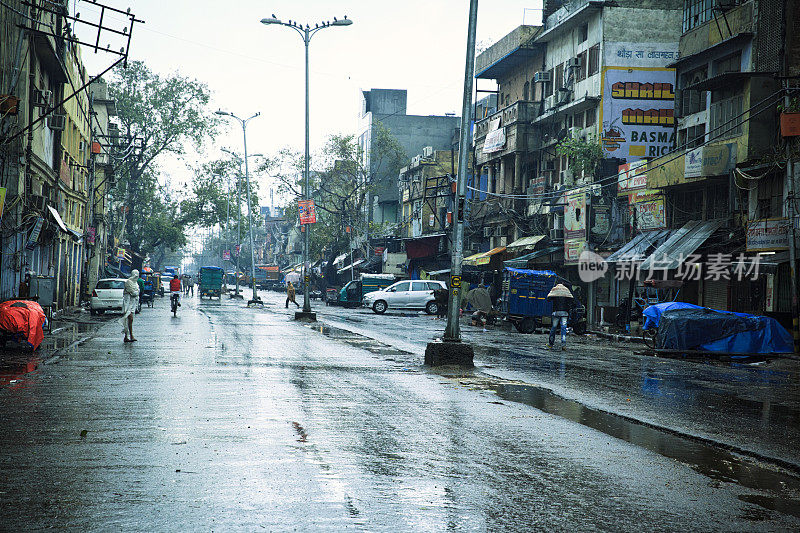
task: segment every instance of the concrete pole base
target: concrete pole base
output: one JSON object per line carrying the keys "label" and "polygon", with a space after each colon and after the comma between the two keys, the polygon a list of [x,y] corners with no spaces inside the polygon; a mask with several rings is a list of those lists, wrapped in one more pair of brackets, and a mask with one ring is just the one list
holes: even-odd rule
{"label": "concrete pole base", "polygon": [[316,312],[296,311],[295,314],[295,320],[312,322],[316,322]]}
{"label": "concrete pole base", "polygon": [[454,365],[466,367],[470,368],[474,367],[474,350],[472,345],[460,342],[448,341],[436,341],[428,343],[426,348],[424,361],[425,365],[433,366]]}
{"label": "concrete pole base", "polygon": [[235,294],[231,294],[230,297],[232,299],[243,299],[243,295],[233,293]]}

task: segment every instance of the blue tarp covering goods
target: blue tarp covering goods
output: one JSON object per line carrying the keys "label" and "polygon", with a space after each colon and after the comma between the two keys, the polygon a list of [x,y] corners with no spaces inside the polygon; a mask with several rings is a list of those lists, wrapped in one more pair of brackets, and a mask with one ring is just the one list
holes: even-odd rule
{"label": "blue tarp covering goods", "polygon": [[672,350],[693,350],[732,353],[789,353],[793,351],[792,336],[774,319],[769,317],[715,310],[681,302],[669,302],[650,306],[644,310],[645,321],[644,329],[658,329],[656,348]]}

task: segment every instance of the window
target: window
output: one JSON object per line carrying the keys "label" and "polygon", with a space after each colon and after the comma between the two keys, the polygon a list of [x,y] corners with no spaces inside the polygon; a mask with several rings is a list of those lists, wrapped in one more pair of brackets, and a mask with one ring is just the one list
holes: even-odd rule
{"label": "window", "polygon": [[[545,82],[544,84],[544,88],[545,96],[552,96],[553,94],[553,85],[552,81],[550,82]],[[546,72],[550,75],[548,76],[550,80],[553,80],[554,73],[554,69],[550,69]]]}
{"label": "window", "polygon": [[588,53],[588,75],[590,76],[595,74],[599,72],[600,54],[600,45],[599,43],[589,48]]}
{"label": "window", "polygon": [[685,33],[692,29],[701,25],[713,18],[713,10],[715,9],[724,11],[742,3],[748,0],[726,0],[723,2],[719,0],[684,0],[683,17],[683,32]]}
{"label": "window", "polygon": [[390,289],[390,292],[405,292],[410,290],[410,282],[402,282],[397,284]]}
{"label": "window", "polygon": [[681,75],[680,84],[682,88],[680,99],[681,112],[681,116],[685,116],[705,110],[707,107],[707,99],[705,91],[695,90],[691,89],[687,90],[686,87],[689,87],[706,79],[707,75],[707,67],[702,67]]}
{"label": "window", "polygon": [[95,289],[124,289],[124,281],[119,280],[100,280],[96,285]]}
{"label": "window", "polygon": [[783,175],[774,174],[760,180],[758,187],[757,218],[761,219],[766,218],[781,217],[783,209]]}
{"label": "window", "polygon": [[705,124],[701,124],[696,126],[684,129],[678,131],[678,146],[681,147],[685,146],[688,149],[693,149],[703,144],[705,133]]}
{"label": "window", "polygon": [[578,113],[574,115],[574,119],[573,123],[574,127],[581,128],[583,128],[584,120],[584,114],[582,113]]}
{"label": "window", "polygon": [[585,127],[590,127],[595,125],[596,119],[596,109],[592,108],[594,109],[590,109],[585,112]]}
{"label": "window", "polygon": [[427,282],[428,290],[437,290],[442,289],[441,285],[435,282]]}
{"label": "window", "polygon": [[741,86],[737,87],[730,87],[720,90],[712,92],[710,115],[710,126],[711,140],[736,136],[742,134],[743,130],[742,126],[743,122],[742,116],[744,96],[743,98]]}
{"label": "window", "polygon": [[556,90],[564,87],[564,75],[563,77],[564,69],[564,65],[560,64],[555,67],[555,77],[554,82]]}
{"label": "window", "polygon": [[714,62],[714,75],[719,75],[731,72],[741,72],[741,51]]}
{"label": "window", "polygon": [[523,89],[523,101],[527,101],[531,100],[530,95],[530,84],[527,80],[524,84]]}
{"label": "window", "polygon": [[578,44],[582,43],[586,41],[588,37],[588,22],[587,24],[583,24],[578,30]]}
{"label": "window", "polygon": [[576,71],[576,80],[580,81],[585,79],[587,75],[587,66],[586,62],[587,58],[587,52],[585,51],[578,54],[577,58],[579,61],[579,65]]}
{"label": "window", "polygon": [[428,287],[427,283],[423,281],[416,281],[412,282],[412,291],[424,291],[431,290]]}

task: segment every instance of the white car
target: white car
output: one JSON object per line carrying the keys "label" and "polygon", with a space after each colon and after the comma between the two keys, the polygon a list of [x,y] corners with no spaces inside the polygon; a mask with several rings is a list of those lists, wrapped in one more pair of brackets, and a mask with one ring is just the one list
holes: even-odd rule
{"label": "white car", "polygon": [[426,280],[403,280],[395,283],[381,290],[365,294],[363,298],[363,305],[371,308],[376,314],[384,314],[388,308],[399,309],[423,309],[429,314],[437,314],[439,305],[435,302],[433,291],[440,288],[447,289],[446,283],[440,281]]}
{"label": "white car", "polygon": [[102,314],[107,310],[122,310],[124,286],[126,279],[122,278],[105,278],[98,281],[92,293],[90,304],[90,315]]}

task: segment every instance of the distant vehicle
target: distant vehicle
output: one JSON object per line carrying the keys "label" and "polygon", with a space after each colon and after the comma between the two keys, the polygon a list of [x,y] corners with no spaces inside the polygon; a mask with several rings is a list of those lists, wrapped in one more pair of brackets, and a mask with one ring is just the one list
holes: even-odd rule
{"label": "distant vehicle", "polygon": [[162,275],[161,277],[161,281],[160,296],[163,297],[165,292],[165,287],[167,287],[168,288],[170,283],[173,278],[172,276]]}
{"label": "distant vehicle", "polygon": [[332,289],[326,296],[326,305],[341,305],[347,307],[357,307],[361,305],[364,294],[384,289],[396,281],[396,277],[392,274],[361,274],[359,279],[350,281],[337,291]]}
{"label": "distant vehicle", "polygon": [[212,266],[205,266],[200,269],[199,278],[199,295],[201,299],[205,296],[209,298],[216,297],[219,299],[221,298],[223,279],[225,274],[223,268]]}
{"label": "distant vehicle", "polygon": [[403,280],[395,283],[381,290],[370,292],[363,296],[363,305],[371,308],[377,314],[384,314],[388,308],[399,309],[424,309],[427,314],[437,314],[439,305],[435,302],[433,291],[440,288],[447,289],[446,285],[443,281],[425,280]]}
{"label": "distant vehicle", "polygon": [[180,275],[180,268],[176,266],[165,266],[163,270],[164,274],[170,276],[170,279],[176,274]]}
{"label": "distant vehicle", "polygon": [[269,289],[273,284],[274,282],[279,281],[281,275],[279,266],[274,264],[261,264],[256,265],[255,274],[255,279],[257,288],[265,290]]}
{"label": "distant vehicle", "polygon": [[105,278],[98,281],[92,292],[90,303],[90,315],[102,314],[108,310],[122,310],[124,287],[126,279],[122,278]]}

